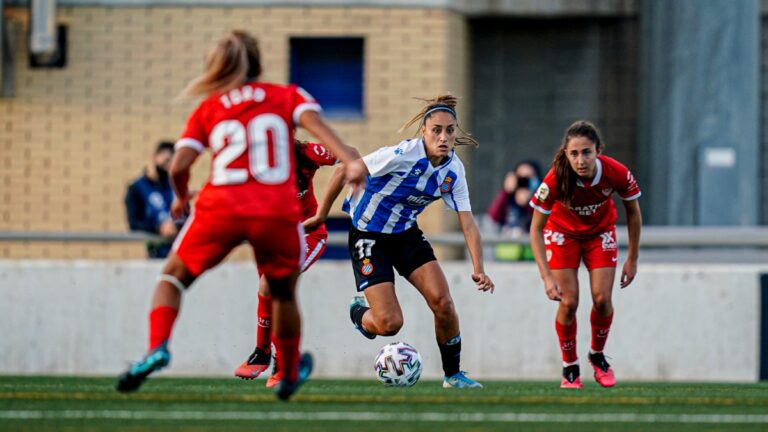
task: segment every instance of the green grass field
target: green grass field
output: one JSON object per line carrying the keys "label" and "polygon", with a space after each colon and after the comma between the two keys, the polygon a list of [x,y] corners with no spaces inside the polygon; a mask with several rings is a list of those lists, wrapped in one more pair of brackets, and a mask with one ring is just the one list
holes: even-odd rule
{"label": "green grass field", "polygon": [[443,390],[438,381],[424,381],[409,389],[388,389],[373,381],[313,380],[289,403],[277,401],[261,380],[151,378],[138,393],[123,395],[115,392],[113,378],[49,377],[0,377],[0,431],[39,431],[44,430],[87,431],[109,430],[130,431],[158,430],[221,431],[402,431],[407,430],[430,431],[466,430],[471,431],[520,430],[616,431],[635,430],[693,431],[768,430],[768,384],[622,383],[612,389],[603,389],[589,381],[581,391],[562,391],[555,382],[486,382],[486,389],[470,391]]}

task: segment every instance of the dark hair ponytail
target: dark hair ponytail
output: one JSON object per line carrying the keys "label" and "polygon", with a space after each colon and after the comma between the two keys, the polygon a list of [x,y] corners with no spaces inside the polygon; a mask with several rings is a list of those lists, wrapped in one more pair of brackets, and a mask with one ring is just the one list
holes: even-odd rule
{"label": "dark hair ponytail", "polygon": [[566,153],[567,144],[571,138],[581,137],[586,138],[595,144],[597,153],[602,152],[603,146],[599,132],[595,126],[589,121],[581,120],[574,123],[568,127],[564,135],[561,145],[554,158],[552,164],[555,175],[558,183],[559,200],[568,207],[575,193],[578,174],[571,167],[568,159]]}

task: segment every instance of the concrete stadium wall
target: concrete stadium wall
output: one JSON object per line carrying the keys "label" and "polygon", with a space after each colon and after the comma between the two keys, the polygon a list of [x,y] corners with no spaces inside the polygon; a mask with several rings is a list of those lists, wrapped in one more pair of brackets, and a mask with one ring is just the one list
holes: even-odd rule
{"label": "concrete stadium wall", "polygon": [[[143,353],[146,342],[148,305],[160,263],[133,261],[0,261],[0,374],[76,374],[115,375]],[[768,266],[740,265],[683,265],[643,264],[637,279],[629,288],[615,291],[616,319],[606,348],[619,380],[678,380],[750,382],[758,380],[759,362],[760,294],[759,273],[768,271]],[[443,264],[461,319],[463,342],[462,368],[479,378],[556,380],[561,366],[553,322],[556,304],[547,300],[533,264],[490,264],[488,270],[499,287],[493,295],[476,292],[470,280],[470,264],[462,262],[448,262]],[[349,322],[347,304],[354,293],[352,273],[347,262],[318,262],[301,281],[300,299],[304,318],[304,348],[316,354],[316,377],[372,378],[372,361],[378,347],[395,340],[405,340],[419,349],[425,361],[425,377],[436,378],[442,373],[430,314],[424,301],[404,279],[396,281],[406,323],[398,336],[370,341],[361,337]],[[186,294],[171,346],[172,366],[162,374],[227,376],[252,350],[254,341],[256,275],[251,264],[232,261],[206,275]],[[578,348],[588,376],[586,361],[589,339],[588,315],[590,308],[586,271],[581,271],[582,303],[580,308]]]}

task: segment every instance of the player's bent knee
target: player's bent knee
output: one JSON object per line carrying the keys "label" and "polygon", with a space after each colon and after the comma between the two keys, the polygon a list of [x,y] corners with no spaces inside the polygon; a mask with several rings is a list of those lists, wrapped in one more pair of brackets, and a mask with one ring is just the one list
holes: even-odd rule
{"label": "player's bent knee", "polygon": [[283,278],[267,278],[266,280],[269,287],[269,293],[271,297],[280,301],[290,301],[294,299],[295,295],[295,286],[296,276],[290,276]]}
{"label": "player's bent knee", "polygon": [[442,298],[434,304],[433,310],[435,317],[439,320],[452,319],[456,314],[455,307],[453,302],[451,298]]}
{"label": "player's bent knee", "polygon": [[600,293],[593,296],[593,306],[596,310],[601,311],[605,310],[610,309],[611,305],[611,296]]}
{"label": "player's bent knee", "polygon": [[378,330],[380,335],[385,336],[394,336],[399,332],[403,325],[403,317],[389,317],[384,319],[377,323]]}
{"label": "player's bent knee", "polygon": [[559,307],[563,310],[569,313],[575,314],[578,307],[578,299],[570,298],[563,298],[560,302]]}

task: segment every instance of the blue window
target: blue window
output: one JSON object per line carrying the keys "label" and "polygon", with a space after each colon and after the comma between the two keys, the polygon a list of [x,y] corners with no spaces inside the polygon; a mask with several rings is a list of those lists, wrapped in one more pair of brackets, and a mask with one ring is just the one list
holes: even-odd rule
{"label": "blue window", "polygon": [[312,37],[299,37],[290,39],[291,54],[290,59],[290,81],[301,86],[315,97],[323,108],[325,116],[331,118],[363,118],[363,38],[339,37],[320,38]]}

